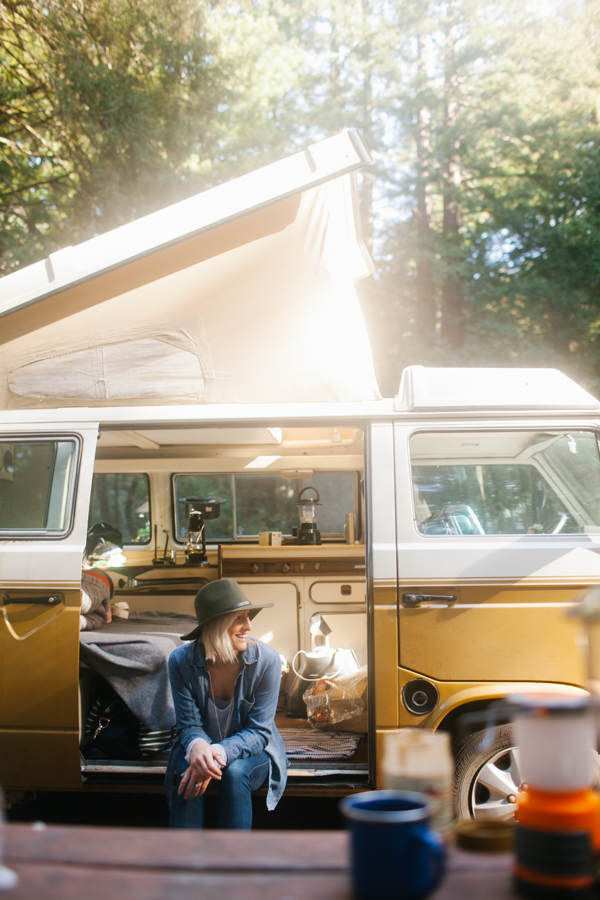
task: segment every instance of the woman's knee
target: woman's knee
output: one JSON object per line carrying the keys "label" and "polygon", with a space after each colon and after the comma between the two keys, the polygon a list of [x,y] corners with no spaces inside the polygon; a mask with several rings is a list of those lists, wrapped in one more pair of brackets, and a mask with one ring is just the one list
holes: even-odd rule
{"label": "woman's knee", "polygon": [[233,784],[237,786],[249,786],[251,778],[251,766],[248,765],[249,759],[236,759],[225,767],[222,772],[222,781],[227,784]]}
{"label": "woman's knee", "polygon": [[227,765],[222,773],[222,779],[229,785],[234,785],[238,788],[246,787],[250,790],[256,790],[261,786],[268,774],[269,767],[268,758],[264,752],[257,755],[244,758],[240,758]]}

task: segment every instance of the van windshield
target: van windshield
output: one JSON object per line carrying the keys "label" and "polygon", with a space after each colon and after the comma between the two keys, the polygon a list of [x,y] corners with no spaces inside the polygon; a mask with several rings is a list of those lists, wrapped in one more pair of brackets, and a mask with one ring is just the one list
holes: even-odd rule
{"label": "van windshield", "polygon": [[421,533],[442,535],[529,534],[579,533],[600,531],[600,459],[597,436],[592,431],[498,432],[473,432],[419,433],[411,436],[410,447],[416,524]]}

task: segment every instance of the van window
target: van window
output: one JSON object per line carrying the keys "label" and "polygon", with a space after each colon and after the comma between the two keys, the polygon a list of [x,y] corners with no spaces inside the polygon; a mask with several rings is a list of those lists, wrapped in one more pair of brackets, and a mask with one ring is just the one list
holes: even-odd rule
{"label": "van window", "polygon": [[0,533],[14,533],[18,536],[57,537],[67,533],[70,527],[78,446],[76,439],[55,440],[32,439],[20,441],[0,441]]}
{"label": "van window", "polygon": [[352,472],[320,472],[303,479],[283,478],[279,473],[179,474],[173,476],[174,503],[176,520],[176,532],[180,542],[184,539],[187,527],[183,498],[192,497],[203,499],[221,498],[225,500],[218,519],[206,521],[207,540],[215,541],[258,536],[259,531],[274,530],[289,535],[298,522],[297,500],[299,491],[304,487],[313,486],[320,492],[320,504],[317,508],[317,523],[322,536],[342,536],[346,513],[355,512],[355,489],[356,475]]}
{"label": "van window", "polygon": [[151,538],[150,500],[148,475],[143,473],[96,473],[93,482],[89,524],[92,525],[102,521],[107,522],[119,529],[123,535],[124,544],[148,544]]}
{"label": "van window", "polygon": [[443,535],[578,533],[600,531],[600,459],[597,436],[592,432],[490,432],[418,433],[410,438],[410,449],[416,522],[420,533]]}

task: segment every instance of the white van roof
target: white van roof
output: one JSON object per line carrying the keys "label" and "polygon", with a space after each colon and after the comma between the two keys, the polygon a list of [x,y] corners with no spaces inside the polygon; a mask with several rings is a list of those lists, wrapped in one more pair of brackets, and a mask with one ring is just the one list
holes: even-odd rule
{"label": "white van roof", "polygon": [[360,237],[352,173],[371,160],[359,133],[350,129],[296,154],[76,246],[53,253],[45,260],[0,279],[0,408],[162,405],[189,403],[341,401],[369,400],[379,397],[366,330],[353,281],[370,273],[372,264]]}
{"label": "white van roof", "polygon": [[599,409],[599,401],[562,372],[552,368],[463,368],[410,366],[404,370],[396,403],[396,411],[446,411],[467,409],[490,410],[520,410]]}

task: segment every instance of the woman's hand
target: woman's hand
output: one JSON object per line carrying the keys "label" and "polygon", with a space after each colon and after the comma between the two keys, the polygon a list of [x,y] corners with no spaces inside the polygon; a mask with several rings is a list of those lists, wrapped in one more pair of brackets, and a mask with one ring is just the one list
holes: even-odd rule
{"label": "woman's hand", "polygon": [[185,792],[184,796],[185,801],[203,794],[211,780],[211,775],[201,781],[193,768],[190,766],[183,773],[178,791],[180,795]]}
{"label": "woman's hand", "polygon": [[198,781],[211,777],[220,780],[221,776],[222,762],[218,754],[214,750],[212,745],[203,740],[199,740],[192,747],[189,760],[191,769],[192,767],[198,776]]}
{"label": "woman's hand", "polygon": [[182,776],[178,792],[180,794],[184,794],[186,800],[196,797],[204,793],[212,777],[220,781],[221,775],[222,761],[211,745],[203,740],[199,740],[193,746],[190,753],[190,764]]}

